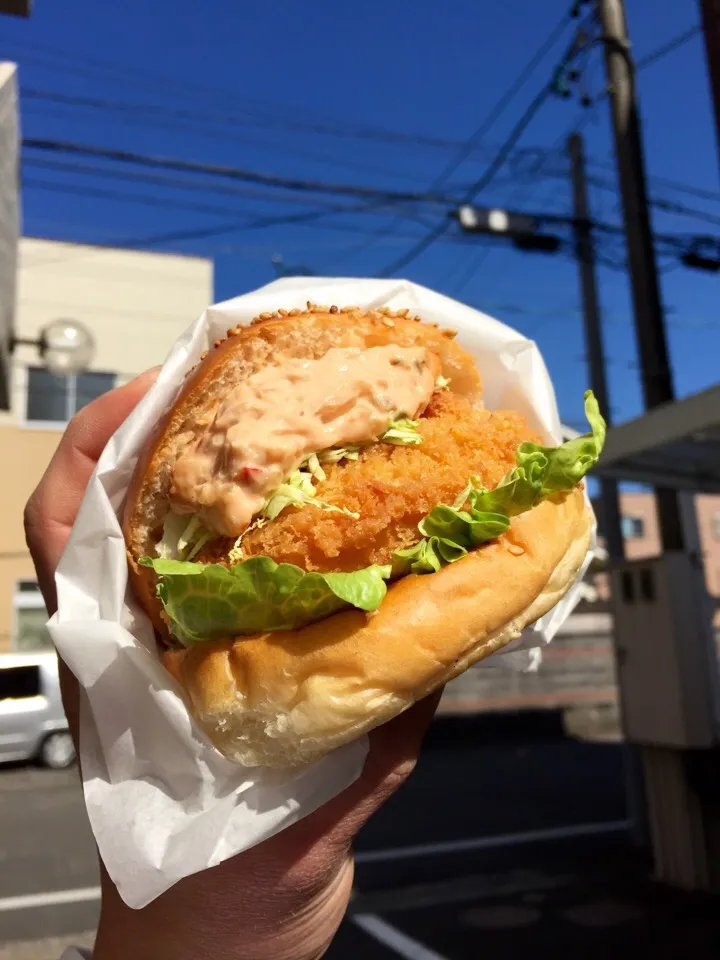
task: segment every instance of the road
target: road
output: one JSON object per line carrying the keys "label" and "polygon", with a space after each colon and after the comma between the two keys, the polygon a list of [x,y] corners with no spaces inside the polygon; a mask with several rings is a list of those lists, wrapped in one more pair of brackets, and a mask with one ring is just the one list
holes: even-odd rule
{"label": "road", "polygon": [[[515,889],[521,875],[543,885],[539,868],[548,842],[539,842],[536,833],[550,831],[554,851],[572,852],[577,849],[576,827],[584,835],[585,825],[621,821],[626,816],[620,745],[578,742],[564,737],[556,721],[539,714],[535,721],[444,719],[436,723],[414,776],[364,830],[358,841],[357,898],[352,908],[359,918],[348,920],[328,957],[366,957],[372,948],[377,959],[417,955],[397,952],[405,941],[387,933],[387,918],[394,910],[408,930],[415,923],[405,909],[474,898],[483,890]],[[0,960],[57,960],[63,943],[83,935],[89,943],[97,915],[95,851],[79,793],[75,771],[54,772],[25,767],[0,768],[0,813],[3,837],[0,876]],[[617,830],[585,840],[600,851],[616,836]],[[58,890],[72,902],[56,903]],[[436,960],[431,954],[417,953],[418,960]]]}

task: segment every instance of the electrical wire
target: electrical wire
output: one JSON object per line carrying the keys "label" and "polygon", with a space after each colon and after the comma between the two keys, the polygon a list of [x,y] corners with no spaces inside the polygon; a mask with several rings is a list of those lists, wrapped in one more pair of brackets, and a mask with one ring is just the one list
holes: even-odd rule
{"label": "electrical wire", "polygon": [[[121,192],[83,185],[23,176],[21,186],[52,192],[58,192],[121,202],[192,211],[212,215],[226,215],[233,211],[225,206],[195,203],[150,195],[127,192]],[[330,204],[320,202],[321,211],[329,215],[333,213],[382,213],[387,207],[381,204],[365,202],[356,205],[340,204]],[[237,210],[238,216],[250,216],[254,211]],[[303,205],[308,203],[307,199],[301,201]],[[286,221],[284,216],[280,221]]]}
{"label": "electrical wire", "polygon": [[[294,214],[251,216],[251,211],[239,212],[231,221],[209,227],[158,234],[132,240],[114,241],[113,245],[131,246],[135,247],[144,244],[155,244],[173,240],[200,238],[233,231],[239,229],[255,229],[282,224],[297,223],[310,223],[323,217],[347,213],[376,215],[382,212],[383,207],[365,202],[355,205],[327,205],[319,210],[307,210]],[[68,184],[52,181],[32,182],[40,188],[79,195],[94,195],[123,202],[131,201],[166,204],[158,198],[117,193],[112,191],[94,190],[75,184]],[[657,233],[655,238],[658,245],[663,245],[673,252],[683,252],[698,238],[694,235]],[[568,227],[574,223],[573,217],[567,215],[542,212],[525,214],[538,222]],[[595,230],[607,236],[621,237],[624,233],[622,225],[593,220],[592,225]],[[227,208],[188,204],[193,209],[207,214],[228,213]],[[167,205],[173,205],[174,201],[168,201]]]}
{"label": "electrical wire", "polygon": [[[364,124],[351,124],[336,118],[321,118],[314,121],[302,122],[297,119],[298,106],[244,97],[250,111],[260,108],[275,110],[292,110],[292,117],[262,117],[251,113],[242,115],[235,112],[214,113],[212,118],[219,122],[330,136],[343,139],[358,139],[398,145],[420,146],[450,150],[458,149],[458,141],[423,134],[398,131]],[[148,90],[148,79],[173,92],[201,99],[200,110],[193,115],[204,120],[210,98],[229,103],[230,97],[235,108],[240,94],[204,85],[188,84],[168,75],[136,68],[129,72],[126,66],[90,57],[77,52],[62,52],[53,48],[34,45],[15,39],[11,42],[22,49],[47,51],[45,58],[24,54],[25,60],[68,74],[93,79],[107,79],[107,71],[123,82],[123,87],[130,85],[140,86],[144,93]],[[83,69],[83,63],[92,65]],[[51,57],[61,61],[53,63]],[[138,109],[144,109],[143,105],[138,104]],[[166,108],[152,107],[159,110]]]}
{"label": "electrical wire", "polygon": [[[433,191],[445,185],[450,178],[477,148],[506,110],[546,56],[563,34],[572,17],[568,12],[561,19],[505,92],[496,103],[483,121],[457,152],[453,158],[430,184],[429,190]],[[400,220],[397,219],[372,239],[373,244],[383,236],[393,232]],[[439,233],[437,228],[429,233],[424,250],[448,227],[444,223]],[[388,276],[406,264],[391,264],[392,269],[383,270],[380,276]],[[421,248],[416,256],[423,252]]]}
{"label": "electrical wire", "polygon": [[[561,59],[558,68],[554,71],[550,80],[544,85],[525,110],[504,141],[480,178],[466,190],[462,202],[471,203],[479,193],[489,185],[507,160],[514,147],[538,111],[554,91],[555,77],[559,68],[568,64],[577,52],[577,34]],[[440,222],[413,246],[401,256],[377,273],[381,277],[389,277],[407,266],[437,241],[449,228],[452,221],[448,219]]]}
{"label": "electrical wire", "polygon": [[[228,91],[203,85],[182,83],[178,78],[158,72],[139,69],[128,70],[127,65],[91,57],[79,51],[60,51],[50,46],[13,39],[10,43],[30,51],[39,50],[60,61],[54,64],[46,59],[45,64],[66,74],[77,73],[78,64],[91,64],[95,72],[79,74],[96,78],[110,71],[127,85],[132,81],[141,86],[145,93],[148,89],[148,80],[156,82],[175,93],[180,92],[202,98],[202,110],[194,111],[183,110],[182,114],[206,121],[210,115],[215,122],[251,125],[257,123],[251,116],[225,112],[208,115],[208,94],[225,100],[229,99]],[[392,131],[383,128],[349,124],[331,117],[325,127],[297,122],[297,108],[293,106],[293,117],[285,129],[297,129],[297,131],[331,135],[349,139],[359,138],[394,144],[403,144],[414,147],[423,146],[456,151],[461,144],[454,140],[415,133]],[[699,32],[700,26],[693,26],[639,60],[636,69],[641,69],[655,62],[689,40]],[[717,199],[717,195],[675,181],[654,177],[652,179],[669,187],[710,199]],[[244,97],[251,105],[248,109],[287,109],[287,105]],[[141,110],[167,111],[174,116],[178,114],[177,109],[138,104],[125,104]],[[75,98],[50,92],[35,90],[33,94],[51,97],[56,103]],[[274,118],[271,123],[281,127],[289,122],[281,118]],[[117,102],[101,101],[108,109],[120,106]],[[233,107],[237,105],[238,93],[232,92]]]}
{"label": "electrical wire", "polygon": [[190,161],[175,158],[146,155],[120,149],[105,148],[84,144],[41,138],[22,138],[23,149],[37,150],[54,154],[89,157],[174,172],[188,172],[294,191],[395,201],[453,203],[452,197],[419,192],[336,183],[331,182],[287,177],[234,167]]}
{"label": "electrical wire", "polygon": [[[193,133],[246,146],[250,145],[281,152],[285,155],[298,156],[334,167],[345,167],[403,180],[417,181],[418,177],[410,175],[404,170],[357,160],[328,155],[289,144],[251,136],[244,132],[229,130],[227,124],[248,126],[247,122],[234,118],[223,120],[218,115],[130,102],[121,102],[89,97],[75,96],[32,88],[23,87],[21,93],[22,101],[28,100],[35,106],[53,105],[74,106],[100,110],[104,113],[118,113],[124,122],[136,126]],[[221,127],[213,127],[212,123],[222,123]],[[52,117],[58,114],[53,110]]]}
{"label": "electrical wire", "polygon": [[700,24],[696,24],[685,31],[677,35],[667,42],[645,56],[640,58],[636,64],[636,71],[640,71],[657,62],[687,43],[702,32],[702,28]]}
{"label": "electrical wire", "polygon": [[[701,25],[694,25],[653,50],[635,63],[635,70],[636,74],[662,59],[688,42],[702,31]],[[560,138],[563,143],[571,133],[581,131],[593,117],[599,104],[605,100],[614,90],[614,84],[606,84],[603,89],[592,98],[592,103],[583,109],[582,119],[576,121],[569,127],[564,135]]]}
{"label": "electrical wire", "polygon": [[[718,215],[657,196],[652,196],[648,198],[650,206],[672,213],[718,225],[720,225],[720,215]],[[593,174],[589,174],[586,179],[589,185],[617,195],[617,188],[614,182],[609,179]],[[569,177],[569,171],[565,169],[552,170],[547,168],[533,174],[537,177],[556,179],[566,181]],[[715,195],[708,191],[704,191],[705,195],[710,199],[716,199],[720,202],[720,195]],[[657,182],[659,178],[649,178]],[[589,167],[593,165],[589,163]]]}
{"label": "electrical wire", "polygon": [[[197,193],[215,193],[225,196],[249,198],[268,203],[279,204],[301,204],[306,205],[309,201],[305,195],[296,196],[271,189],[263,190],[255,187],[234,185],[212,181],[199,181],[195,179],[155,174],[137,170],[122,170],[72,161],[50,160],[25,154],[22,159],[23,171],[28,167],[58,172],[76,173],[109,180],[153,185]],[[311,201],[318,206],[324,205],[335,206],[335,201],[326,197],[314,196]]]}

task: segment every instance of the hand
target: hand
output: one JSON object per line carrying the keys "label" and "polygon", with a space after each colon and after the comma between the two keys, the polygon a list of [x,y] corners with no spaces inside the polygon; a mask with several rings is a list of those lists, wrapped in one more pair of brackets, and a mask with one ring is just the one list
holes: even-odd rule
{"label": "hand", "polygon": [[[437,694],[371,733],[369,757],[358,781],[319,810],[268,841],[207,871],[186,878],[142,910],[134,911],[125,906],[101,864],[102,906],[94,960],[202,960],[314,960],[323,955],[342,919],[348,903],[353,878],[352,840],[369,817],[403,783],[414,767],[421,742],[439,699]],[[103,396],[84,408],[70,423],[45,474],[25,509],[26,537],[49,613],[56,609],[54,574],[94,467],[107,442],[149,388],[157,372],[151,371]],[[59,664],[64,707],[77,746],[79,686],[64,663]]]}

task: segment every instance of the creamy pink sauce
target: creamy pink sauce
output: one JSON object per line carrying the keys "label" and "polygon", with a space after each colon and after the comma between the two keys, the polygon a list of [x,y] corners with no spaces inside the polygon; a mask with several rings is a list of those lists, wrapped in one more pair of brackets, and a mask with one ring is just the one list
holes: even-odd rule
{"label": "creamy pink sauce", "polygon": [[425,409],[433,392],[439,369],[437,358],[422,347],[403,348],[391,345],[368,348],[334,348],[317,360],[290,360],[281,365],[265,367],[232,390],[223,401],[206,433],[182,452],[173,469],[171,493],[172,506],[177,512],[198,514],[206,526],[218,534],[237,537],[244,532],[269,495],[309,455],[334,446],[342,446],[379,437],[398,416],[415,417]]}

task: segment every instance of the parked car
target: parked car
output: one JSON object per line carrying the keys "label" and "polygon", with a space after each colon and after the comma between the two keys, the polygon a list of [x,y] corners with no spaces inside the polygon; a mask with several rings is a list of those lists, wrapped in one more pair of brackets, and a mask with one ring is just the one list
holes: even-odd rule
{"label": "parked car", "polygon": [[75,750],[61,702],[57,658],[54,652],[0,654],[0,761],[35,760],[52,769],[60,769],[70,766],[75,760]]}

